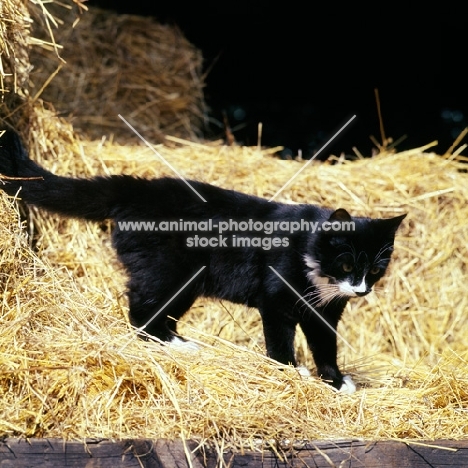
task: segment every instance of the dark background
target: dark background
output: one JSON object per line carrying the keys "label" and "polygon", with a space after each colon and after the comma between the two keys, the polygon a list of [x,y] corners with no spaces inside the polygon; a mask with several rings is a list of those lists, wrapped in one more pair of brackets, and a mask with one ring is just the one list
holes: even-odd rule
{"label": "dark background", "polygon": [[396,147],[400,150],[418,147],[438,139],[439,145],[433,150],[442,154],[448,149],[462,129],[468,126],[468,107],[465,82],[466,50],[463,24],[457,27],[456,14],[408,18],[398,11],[391,19],[385,10],[375,15],[314,15],[312,4],[304,3],[299,6],[286,2],[279,4],[260,0],[229,2],[161,2],[90,0],[88,4],[109,8],[120,12],[152,16],[161,22],[178,25],[188,39],[203,52],[207,74],[205,96],[210,109],[210,125],[205,136],[215,138],[224,136],[223,112],[227,117],[237,142],[247,145],[257,145],[258,121],[263,123],[262,142],[264,146],[286,146],[284,154],[296,155],[300,149],[304,157],[311,157],[354,113],[358,117],[327,149],[323,154],[353,154],[353,145],[364,155],[371,155],[374,145],[368,136],[373,135],[381,143],[381,137],[374,90],[378,89],[386,136],[396,140],[405,137]]}

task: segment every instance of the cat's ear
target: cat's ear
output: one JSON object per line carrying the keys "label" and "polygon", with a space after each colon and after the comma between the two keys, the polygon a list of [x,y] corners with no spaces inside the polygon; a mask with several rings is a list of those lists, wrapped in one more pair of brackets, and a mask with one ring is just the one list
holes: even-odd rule
{"label": "cat's ear", "polygon": [[395,234],[402,221],[407,215],[406,212],[405,214],[392,218],[385,219],[381,220],[385,223],[386,228],[387,228],[389,233],[393,235]]}
{"label": "cat's ear", "polygon": [[[327,238],[329,239],[329,243],[334,247],[338,247],[338,246],[347,242],[346,238],[342,231],[339,231],[335,229],[325,233]],[[352,222],[351,216],[344,208],[339,208],[333,212],[330,216],[328,220],[331,223],[336,222],[343,223],[348,222]]]}
{"label": "cat's ear", "polygon": [[352,220],[351,216],[345,209],[341,208],[340,208],[336,210],[330,215],[329,220],[330,222],[337,221],[341,221],[339,222],[346,221],[350,221]]}

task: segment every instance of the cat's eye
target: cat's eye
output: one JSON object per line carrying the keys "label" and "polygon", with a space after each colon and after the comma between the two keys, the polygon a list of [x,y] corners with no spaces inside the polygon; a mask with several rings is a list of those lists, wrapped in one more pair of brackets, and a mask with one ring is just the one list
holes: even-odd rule
{"label": "cat's eye", "polygon": [[349,273],[353,271],[353,265],[352,265],[348,263],[344,263],[342,266],[342,268],[345,273]]}
{"label": "cat's eye", "polygon": [[379,273],[380,272],[380,268],[375,266],[370,269],[370,273],[371,275],[375,275]]}

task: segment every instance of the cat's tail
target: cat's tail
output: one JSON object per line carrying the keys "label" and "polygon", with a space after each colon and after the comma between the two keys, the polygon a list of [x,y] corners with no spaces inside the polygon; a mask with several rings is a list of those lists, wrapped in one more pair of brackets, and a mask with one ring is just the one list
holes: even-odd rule
{"label": "cat's tail", "polygon": [[10,195],[17,196],[25,202],[42,208],[68,216],[98,221],[112,217],[112,208],[115,204],[113,199],[116,192],[114,186],[118,181],[119,177],[111,178],[98,177],[91,179],[79,179],[56,176],[29,159],[18,135],[10,129],[0,133],[0,188]]}

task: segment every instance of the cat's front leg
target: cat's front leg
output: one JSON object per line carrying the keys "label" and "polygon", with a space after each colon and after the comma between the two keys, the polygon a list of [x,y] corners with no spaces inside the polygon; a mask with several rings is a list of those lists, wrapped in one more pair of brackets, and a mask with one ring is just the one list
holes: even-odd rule
{"label": "cat's front leg", "polygon": [[337,365],[337,336],[335,332],[338,320],[328,320],[330,327],[326,326],[318,317],[306,316],[300,321],[300,325],[303,331],[315,361],[318,376],[325,381],[341,392],[346,393],[354,393],[356,388],[352,379],[348,376],[343,376]]}
{"label": "cat's front leg", "polygon": [[267,354],[271,358],[283,364],[296,366],[296,362],[294,348],[294,340],[297,323],[293,321],[285,319],[285,317],[273,307],[260,310],[261,314]]}

